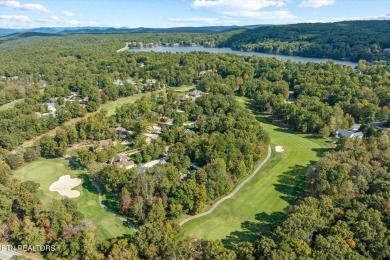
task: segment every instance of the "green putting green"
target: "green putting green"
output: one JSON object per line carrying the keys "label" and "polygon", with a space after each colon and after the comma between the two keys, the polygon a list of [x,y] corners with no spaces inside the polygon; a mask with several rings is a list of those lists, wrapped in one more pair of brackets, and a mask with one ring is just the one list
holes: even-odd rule
{"label": "green putting green", "polygon": [[101,208],[98,201],[98,195],[96,190],[89,181],[84,171],[85,170],[70,167],[69,162],[70,161],[58,159],[42,159],[23,166],[13,173],[15,177],[23,181],[30,180],[34,181],[40,184],[39,192],[39,196],[44,204],[46,205],[54,200],[59,200],[65,198],[58,193],[49,191],[50,185],[64,175],[69,175],[73,178],[81,178],[83,183],[74,189],[80,191],[81,195],[75,199],[78,205],[78,209],[84,214],[85,218],[94,222],[98,232],[103,240],[116,237],[126,234],[133,234],[132,230],[123,225],[122,221],[110,213]]}
{"label": "green putting green", "polygon": [[[211,214],[189,221],[182,226],[183,234],[188,237],[208,239],[222,239],[228,246],[241,241],[254,241],[259,234],[278,224],[280,220],[284,218],[283,210],[290,204],[295,202],[302,193],[305,185],[305,174],[310,163],[314,161],[318,160],[318,155],[328,150],[330,146],[322,139],[307,135],[297,134],[285,129],[271,124],[265,116],[258,115],[259,120],[263,121],[263,126],[271,134],[272,155],[270,159],[253,179],[249,182],[233,197],[220,204]],[[283,146],[284,152],[275,152],[275,146]],[[245,104],[247,100],[239,99],[241,104]]]}

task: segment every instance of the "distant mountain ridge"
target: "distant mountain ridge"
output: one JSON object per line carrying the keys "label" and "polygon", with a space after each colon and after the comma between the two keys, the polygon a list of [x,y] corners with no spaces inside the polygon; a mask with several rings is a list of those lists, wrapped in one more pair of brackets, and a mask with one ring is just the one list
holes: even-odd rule
{"label": "distant mountain ridge", "polygon": [[51,34],[117,34],[140,33],[153,33],[176,32],[190,32],[194,33],[221,32],[239,29],[251,29],[267,25],[249,25],[245,26],[214,26],[192,27],[183,27],[161,28],[147,28],[143,27],[135,28],[128,28],[124,27],[120,28],[106,27],[47,27],[28,29],[14,29],[0,28],[0,36],[5,36],[17,33],[22,33],[29,32]]}

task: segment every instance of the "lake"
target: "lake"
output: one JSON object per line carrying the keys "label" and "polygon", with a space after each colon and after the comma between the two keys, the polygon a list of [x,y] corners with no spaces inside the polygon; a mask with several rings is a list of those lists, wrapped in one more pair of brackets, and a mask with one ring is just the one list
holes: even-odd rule
{"label": "lake", "polygon": [[337,64],[339,64],[354,67],[358,65],[357,62],[344,61],[328,59],[312,58],[296,56],[292,56],[275,54],[270,54],[248,51],[241,51],[233,50],[229,48],[212,48],[200,46],[192,47],[194,46],[179,46],[175,47],[159,46],[149,48],[129,48],[128,51],[133,52],[152,52],[150,51],[159,52],[165,52],[176,53],[181,52],[186,53],[198,51],[213,53],[225,53],[241,55],[246,56],[254,56],[274,58],[287,61],[289,59],[295,62],[313,62],[317,63],[321,62],[332,61]]}

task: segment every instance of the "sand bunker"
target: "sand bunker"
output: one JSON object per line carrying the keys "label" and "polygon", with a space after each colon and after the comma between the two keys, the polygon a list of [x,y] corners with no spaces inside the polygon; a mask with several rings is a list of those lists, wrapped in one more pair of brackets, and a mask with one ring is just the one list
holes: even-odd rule
{"label": "sand bunker", "polygon": [[284,148],[281,146],[276,146],[275,149],[276,152],[284,152]]}
{"label": "sand bunker", "polygon": [[76,198],[80,196],[80,192],[76,190],[71,190],[81,184],[81,179],[77,178],[71,178],[70,175],[64,175],[59,178],[59,180],[52,183],[50,187],[49,188],[50,191],[54,191],[59,192],[60,195],[69,197],[70,198]]}

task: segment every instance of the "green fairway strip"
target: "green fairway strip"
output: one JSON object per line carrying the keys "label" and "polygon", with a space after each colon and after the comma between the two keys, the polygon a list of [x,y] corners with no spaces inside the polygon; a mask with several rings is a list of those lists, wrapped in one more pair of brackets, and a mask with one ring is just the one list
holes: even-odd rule
{"label": "green fairway strip", "polygon": [[[263,122],[263,127],[270,133],[272,149],[273,149],[271,158],[264,166],[236,195],[220,204],[212,213],[206,216],[191,220],[183,225],[182,228],[184,235],[188,237],[210,239],[223,239],[228,246],[240,241],[254,241],[258,235],[272,228],[280,222],[284,217],[283,209],[298,199],[302,193],[305,183],[305,174],[311,162],[318,160],[317,154],[325,151],[328,147],[324,140],[307,135],[297,134],[269,123],[265,116],[258,115],[258,119]],[[285,151],[281,153],[275,152],[274,146],[283,146]]]}

